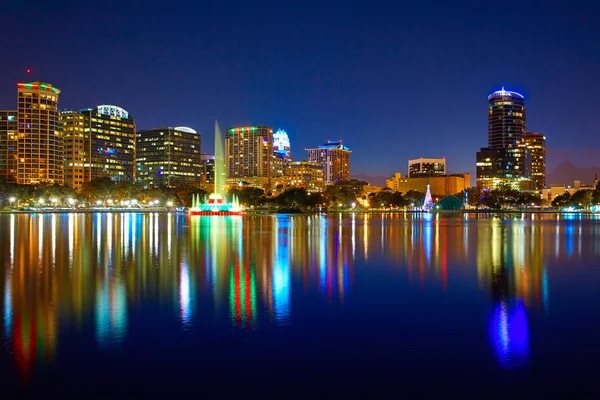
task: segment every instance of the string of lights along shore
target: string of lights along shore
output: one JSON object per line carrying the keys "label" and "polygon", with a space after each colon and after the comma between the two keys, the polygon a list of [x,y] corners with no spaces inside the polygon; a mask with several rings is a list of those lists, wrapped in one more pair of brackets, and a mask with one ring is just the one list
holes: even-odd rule
{"label": "string of lights along shore", "polygon": [[[202,152],[201,135],[191,127],[177,125],[177,121],[164,121],[167,125],[146,129],[138,129],[139,124],[128,110],[117,105],[105,104],[73,110],[59,110],[59,97],[63,95],[56,86],[41,81],[16,84],[17,101],[16,108],[0,110],[0,180],[25,185],[45,183],[68,186],[80,192],[88,181],[106,177],[116,182],[138,183],[145,188],[193,185],[211,192],[214,188],[214,155]],[[310,193],[321,192],[328,186],[351,181],[351,149],[341,140],[330,140],[305,150],[306,157],[294,161],[290,138],[285,130],[266,125],[226,127],[224,145],[226,182],[228,187],[257,187],[274,196],[290,188],[304,188]],[[546,186],[546,166],[545,135],[526,130],[526,111],[524,95],[503,88],[488,96],[488,145],[476,153],[476,185],[481,188],[495,189],[507,185],[516,190],[536,192],[542,197]],[[448,174],[446,158],[421,158],[409,159],[407,174],[397,172],[380,187],[366,184],[371,191],[389,190],[406,193],[412,190],[425,193],[428,187],[437,197],[457,195],[472,186],[468,173]]]}

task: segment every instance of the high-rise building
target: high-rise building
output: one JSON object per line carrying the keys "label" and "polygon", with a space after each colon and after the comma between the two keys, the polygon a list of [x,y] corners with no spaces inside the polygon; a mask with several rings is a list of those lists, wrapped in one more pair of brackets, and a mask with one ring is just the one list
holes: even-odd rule
{"label": "high-rise building", "polygon": [[225,164],[229,183],[234,184],[247,182],[255,186],[270,189],[271,184],[273,157],[273,128],[266,126],[259,125],[255,126],[227,128],[225,138]]}
{"label": "high-rise building", "polygon": [[345,181],[350,179],[350,155],[351,151],[348,147],[344,146],[341,140],[339,141],[328,141],[327,143],[316,148],[309,149],[305,149],[308,153],[308,161],[320,164],[324,172],[324,182],[326,186],[341,181]]}
{"label": "high-rise building", "polygon": [[214,155],[210,154],[202,153],[200,157],[201,163],[201,184],[214,184],[215,163],[215,159]]}
{"label": "high-rise building", "polygon": [[531,154],[531,178],[533,182],[533,189],[538,190],[543,190],[546,186],[546,139],[544,135],[540,133],[530,132],[526,132],[525,139],[526,145]]}
{"label": "high-rise building", "polygon": [[524,96],[518,93],[501,89],[488,96],[488,147],[480,150],[477,154],[477,186],[494,187],[503,184],[508,184],[515,188],[530,189],[531,157],[525,142],[526,122],[526,113]]}
{"label": "high-rise building", "polygon": [[273,135],[273,150],[272,173],[272,177],[281,177],[285,175],[288,166],[292,159],[291,156],[291,150],[289,137],[285,131],[279,128]]}
{"label": "high-rise building", "polygon": [[0,110],[0,180],[8,182],[16,182],[17,157],[17,110]]}
{"label": "high-rise building", "polygon": [[308,161],[291,161],[288,167],[288,181],[290,186],[294,187],[305,188],[309,193],[322,191],[324,186],[324,180],[323,169],[321,164]]}
{"label": "high-rise building", "polygon": [[82,190],[84,183],[90,181],[89,162],[90,147],[86,148],[86,144],[89,140],[85,137],[90,135],[84,132],[86,124],[84,115],[77,111],[63,111],[61,115],[61,119],[63,127],[63,145],[64,167],[64,184],[78,191]]}
{"label": "high-rise building", "polygon": [[408,176],[412,178],[421,177],[427,177],[445,175],[446,173],[446,158],[421,158],[408,161]]}
{"label": "high-rise building", "polygon": [[133,117],[123,108],[112,105],[101,105],[94,108],[88,108],[77,111],[64,111],[62,115],[64,152],[65,163],[64,167],[65,185],[69,185],[76,190],[82,189],[85,182],[102,177],[108,177],[117,182],[134,182],[135,172],[134,164],[135,160],[135,137],[136,127]]}
{"label": "high-rise building", "polygon": [[146,187],[158,187],[162,186],[175,187],[187,184],[196,186],[200,185],[202,176],[201,153],[201,137],[196,131],[188,127],[159,127],[149,130],[141,130],[137,132],[136,143],[136,180]]}
{"label": "high-rise building", "polygon": [[18,83],[18,98],[17,157],[17,184],[34,184],[38,183],[63,184],[62,126],[58,104],[60,90],[47,83],[37,82]]}

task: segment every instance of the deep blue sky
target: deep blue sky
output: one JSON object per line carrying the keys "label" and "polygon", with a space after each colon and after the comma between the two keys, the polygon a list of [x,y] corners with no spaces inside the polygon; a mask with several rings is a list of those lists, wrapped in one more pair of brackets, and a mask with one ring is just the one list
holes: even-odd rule
{"label": "deep blue sky", "polygon": [[[547,135],[549,170],[567,158],[582,168],[600,164],[599,106],[600,90],[600,6],[591,1],[556,2],[552,1],[422,1],[418,2],[292,1],[209,1],[171,2],[147,0],[143,2],[84,1],[70,2],[12,1],[0,6],[2,46],[0,68],[0,108],[14,108],[17,80],[44,80],[62,89],[60,108],[81,108],[104,104],[120,105],[134,115],[140,129],[163,125],[188,125],[203,133],[204,151],[212,152],[212,125],[217,118],[223,127],[241,124],[266,124],[288,131],[295,159],[305,158],[304,148],[341,138],[352,150],[352,174],[390,175],[395,171],[405,172],[408,158],[446,156],[449,172],[474,172],[475,152],[487,143],[487,94],[503,86],[527,96],[527,128]],[[24,74],[27,67],[33,70],[31,78]]]}

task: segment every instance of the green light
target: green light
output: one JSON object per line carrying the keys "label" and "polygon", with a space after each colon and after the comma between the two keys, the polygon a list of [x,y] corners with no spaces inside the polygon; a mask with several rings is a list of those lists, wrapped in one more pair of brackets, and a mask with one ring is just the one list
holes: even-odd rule
{"label": "green light", "polygon": [[26,83],[25,86],[27,89],[31,89],[32,88],[32,84],[28,83]]}
{"label": "green light", "polygon": [[256,131],[257,128],[256,127],[252,127],[252,131]]}

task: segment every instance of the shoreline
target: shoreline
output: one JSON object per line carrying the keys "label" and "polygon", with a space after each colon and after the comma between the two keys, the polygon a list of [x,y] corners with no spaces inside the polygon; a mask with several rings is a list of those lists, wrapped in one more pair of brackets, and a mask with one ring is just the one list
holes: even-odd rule
{"label": "shoreline", "polygon": [[[477,214],[487,214],[491,215],[504,214],[570,214],[593,215],[600,215],[600,213],[586,210],[564,212],[559,210],[444,210],[428,212],[408,210],[347,210],[325,211],[320,212],[316,211],[297,212],[291,213],[263,210],[247,210],[241,215],[299,215],[328,214],[424,214],[456,215]],[[98,213],[103,214],[133,213],[140,214],[155,214],[153,213],[168,214],[170,213],[190,215],[188,211],[161,209],[125,209],[121,208],[109,209],[68,209],[63,209],[23,210],[0,210],[0,214],[94,214]]]}

